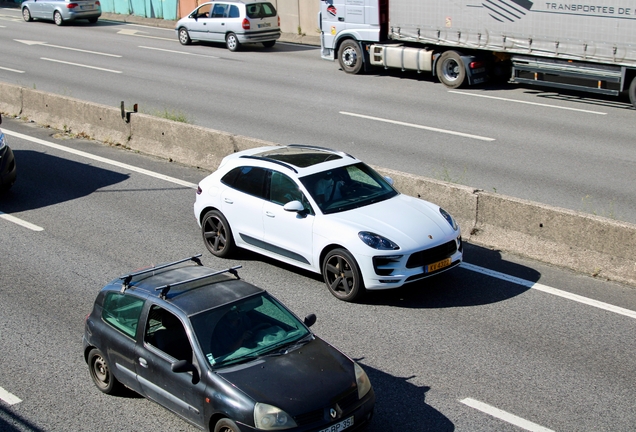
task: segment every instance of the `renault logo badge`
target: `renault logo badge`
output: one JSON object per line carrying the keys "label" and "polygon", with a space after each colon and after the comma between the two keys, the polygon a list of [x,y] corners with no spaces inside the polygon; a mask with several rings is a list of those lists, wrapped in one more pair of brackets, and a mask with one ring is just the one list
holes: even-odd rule
{"label": "renault logo badge", "polygon": [[336,419],[337,413],[337,411],[333,408],[331,408],[330,411],[330,416],[332,419]]}

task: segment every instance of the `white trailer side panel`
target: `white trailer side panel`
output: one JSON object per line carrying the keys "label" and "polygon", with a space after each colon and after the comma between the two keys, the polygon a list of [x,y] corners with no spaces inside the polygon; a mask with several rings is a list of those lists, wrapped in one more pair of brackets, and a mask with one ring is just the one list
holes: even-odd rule
{"label": "white trailer side panel", "polygon": [[573,2],[514,0],[389,0],[389,34],[391,39],[489,50],[520,54],[538,55],[548,57],[590,61],[600,63],[629,66],[636,66],[636,2],[629,0],[602,0],[595,2]]}

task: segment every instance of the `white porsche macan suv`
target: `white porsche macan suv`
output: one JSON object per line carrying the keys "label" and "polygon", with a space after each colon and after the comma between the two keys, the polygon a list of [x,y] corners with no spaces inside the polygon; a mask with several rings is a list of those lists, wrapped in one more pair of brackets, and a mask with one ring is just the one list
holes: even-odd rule
{"label": "white porsche macan suv", "polygon": [[252,148],[225,157],[217,170],[199,183],[194,209],[206,247],[214,256],[227,257],[237,246],[322,275],[327,286],[333,295],[344,301],[358,300],[365,290],[391,289],[445,271],[460,264],[463,256],[461,230],[451,215],[435,204],[400,193],[393,188],[391,181],[351,155],[320,147],[300,145]]}

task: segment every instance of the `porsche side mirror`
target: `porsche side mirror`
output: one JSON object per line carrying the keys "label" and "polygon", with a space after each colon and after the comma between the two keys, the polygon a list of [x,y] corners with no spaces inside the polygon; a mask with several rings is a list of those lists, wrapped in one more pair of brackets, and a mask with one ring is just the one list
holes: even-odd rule
{"label": "porsche side mirror", "polygon": [[286,203],[283,207],[284,210],[290,212],[296,212],[296,213],[304,211],[305,209],[303,205],[300,201],[296,200]]}

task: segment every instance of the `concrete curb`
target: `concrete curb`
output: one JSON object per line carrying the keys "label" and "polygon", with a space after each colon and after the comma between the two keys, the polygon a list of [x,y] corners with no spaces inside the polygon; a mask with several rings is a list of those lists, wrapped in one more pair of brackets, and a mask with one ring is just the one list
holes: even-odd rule
{"label": "concrete curb", "polygon": [[[633,248],[636,243],[636,225],[505,196],[387,169],[376,167],[380,172],[393,178],[398,189],[403,193],[435,202],[454,214],[460,224],[465,240],[485,247],[507,251],[580,272],[636,286],[636,262],[633,255]],[[214,171],[224,156],[244,149],[266,145],[278,145],[273,143],[128,111],[122,116],[122,109],[92,103],[0,82],[0,111],[58,129],[148,154]]]}

